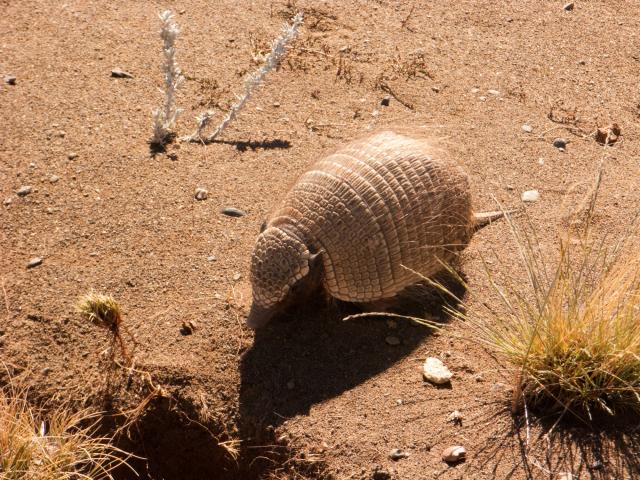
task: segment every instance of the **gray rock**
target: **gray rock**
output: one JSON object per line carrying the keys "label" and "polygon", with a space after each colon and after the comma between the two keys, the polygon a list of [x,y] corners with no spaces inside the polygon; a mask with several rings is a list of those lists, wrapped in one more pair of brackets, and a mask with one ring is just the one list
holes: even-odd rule
{"label": "gray rock", "polygon": [[208,192],[206,189],[202,188],[198,187],[200,188],[196,188],[195,195],[196,200],[201,200],[199,201],[206,200],[208,197]]}
{"label": "gray rock", "polygon": [[401,459],[407,458],[409,457],[409,453],[397,448],[393,448],[395,449],[392,449],[388,457],[392,460],[397,461]]}
{"label": "gray rock", "polygon": [[42,264],[43,263],[43,259],[40,257],[34,257],[28,262],[27,267],[29,269],[36,267]]}
{"label": "gray rock", "polygon": [[451,463],[456,463],[465,460],[466,456],[466,449],[462,446],[452,446],[447,448],[443,451],[442,458],[444,462]]}
{"label": "gray rock", "polygon": [[246,215],[246,212],[243,211],[234,207],[226,207],[221,210],[222,214],[233,217],[241,217]]}
{"label": "gray rock", "polygon": [[111,76],[115,78],[130,78],[128,79],[134,78],[132,74],[123,70],[116,68],[111,71]]}
{"label": "gray rock", "polygon": [[18,196],[24,197],[31,193],[33,189],[32,186],[26,185],[21,187],[16,192]]}
{"label": "gray rock", "polygon": [[568,143],[566,139],[562,138],[556,138],[553,142],[553,146],[559,149],[566,149],[567,143]]}

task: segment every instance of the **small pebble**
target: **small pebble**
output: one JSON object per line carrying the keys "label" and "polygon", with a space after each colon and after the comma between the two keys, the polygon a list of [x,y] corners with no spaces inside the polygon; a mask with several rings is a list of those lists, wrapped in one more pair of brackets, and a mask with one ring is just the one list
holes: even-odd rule
{"label": "small pebble", "polygon": [[207,261],[212,262],[216,261],[217,257],[213,255],[207,257]]}
{"label": "small pebble", "polygon": [[584,65],[582,66],[586,65],[586,61],[584,60],[580,60],[577,63],[580,65]]}
{"label": "small pebble", "polygon": [[235,273],[232,278],[233,278],[234,281],[237,281],[241,279],[241,274],[239,273]]}
{"label": "small pebble", "polygon": [[26,196],[31,193],[32,193],[32,186],[31,186],[26,185],[21,187],[16,191],[17,195],[22,197]]}
{"label": "small pebble", "polygon": [[559,473],[557,479],[560,480],[572,480],[575,478],[573,474],[566,472],[561,472],[563,473]]}
{"label": "small pebble", "polygon": [[60,179],[60,177],[56,175],[52,175],[49,179],[50,184],[51,183],[55,183],[59,181]]}
{"label": "small pebble", "polygon": [[496,96],[500,95],[500,92],[497,90],[491,89],[487,91],[488,94]]}
{"label": "small pebble", "polygon": [[69,160],[73,160],[77,158],[78,156],[78,154],[74,152],[69,152],[71,153],[68,153],[67,157]]}
{"label": "small pebble", "polygon": [[208,192],[206,189],[202,188],[196,188],[195,192],[195,196],[196,200],[201,200],[199,201],[206,200],[208,197]]}
{"label": "small pebble", "polygon": [[384,106],[388,106],[390,105],[391,97],[390,95],[386,95],[381,101],[381,105]]}
{"label": "small pebble", "polygon": [[52,368],[46,367],[42,369],[41,372],[44,375],[48,375],[50,373],[51,369]]}
{"label": "small pebble", "polygon": [[4,205],[6,206],[11,204],[12,203],[12,199],[11,197],[7,197],[3,202]]}
{"label": "small pebble", "polygon": [[123,70],[119,69],[116,68],[111,71],[111,76],[115,78],[129,78],[129,79],[133,78],[133,75]]}
{"label": "small pebble", "polygon": [[567,140],[563,138],[556,138],[553,142],[553,146],[559,149],[566,149],[567,144]]}
{"label": "small pebble", "polygon": [[28,262],[27,267],[29,269],[36,267],[42,264],[43,263],[43,259],[40,257],[34,257]]}
{"label": "small pebble", "polygon": [[423,375],[426,380],[437,385],[449,383],[453,375],[452,373],[440,359],[433,357],[426,358],[423,368]]}
{"label": "small pebble", "polygon": [[4,77],[4,80],[7,85],[16,85],[16,81],[17,81],[16,77],[11,75],[8,75]]}
{"label": "small pebble", "polygon": [[487,100],[487,97],[485,96],[481,96],[477,98],[479,99],[479,100],[483,102]]}
{"label": "small pebble", "polygon": [[374,465],[372,469],[371,479],[374,480],[391,480],[392,477],[390,473],[380,465]]}
{"label": "small pebble", "polygon": [[243,211],[234,207],[226,207],[221,210],[222,214],[233,217],[241,217],[246,215],[246,212]]}
{"label": "small pebble", "polygon": [[574,2],[571,2],[564,5],[563,10],[567,12],[574,10],[575,5]]}
{"label": "small pebble", "polygon": [[399,338],[395,336],[388,336],[385,338],[385,342],[389,345],[396,346],[400,344],[401,342]]}
{"label": "small pebble", "polygon": [[523,202],[531,203],[536,202],[539,200],[540,194],[537,190],[530,190],[522,193],[521,198]]}
{"label": "small pebble", "polygon": [[287,382],[287,386],[286,384],[288,390],[293,390],[295,387],[295,381],[293,380],[291,380]]}
{"label": "small pebble", "polygon": [[444,462],[451,463],[456,463],[462,461],[466,458],[466,449],[462,446],[452,446],[447,448],[443,451],[442,458]]}
{"label": "small pebble", "polygon": [[183,322],[180,332],[184,336],[193,334],[195,332],[196,328],[196,323],[193,321],[185,321],[187,322]]}
{"label": "small pebble", "polygon": [[434,93],[439,93],[440,91],[440,87],[434,86],[432,86],[431,89]]}
{"label": "small pebble", "polygon": [[407,458],[409,457],[409,453],[397,448],[393,448],[395,449],[392,449],[388,457],[392,460],[397,461],[401,459]]}
{"label": "small pebble", "polygon": [[455,425],[462,425],[463,416],[460,411],[456,410],[455,410],[448,416],[447,420]]}
{"label": "small pebble", "polygon": [[475,94],[479,92],[481,90],[478,88],[473,88],[469,91],[473,94]]}
{"label": "small pebble", "polygon": [[532,126],[528,124],[524,124],[522,127],[522,130],[526,133],[531,133],[533,132],[533,128]]}

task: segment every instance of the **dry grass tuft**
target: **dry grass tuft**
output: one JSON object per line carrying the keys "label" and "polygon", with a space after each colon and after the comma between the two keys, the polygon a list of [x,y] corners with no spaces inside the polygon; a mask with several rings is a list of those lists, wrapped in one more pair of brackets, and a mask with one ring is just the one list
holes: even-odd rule
{"label": "dry grass tuft", "polygon": [[112,335],[112,342],[110,350],[111,361],[115,361],[115,344],[119,345],[122,356],[128,366],[132,365],[133,359],[126,346],[122,334],[123,331],[127,332],[132,339],[133,338],[124,325],[121,310],[118,304],[112,296],[91,292],[81,297],[78,301],[76,306],[77,310],[82,316],[95,325],[109,330]]}
{"label": "dry grass tuft", "polygon": [[529,406],[569,412],[580,418],[592,420],[595,413],[615,414],[626,411],[640,413],[640,256],[631,244],[633,222],[625,235],[613,245],[607,245],[607,238],[597,241],[592,238],[590,226],[600,178],[600,173],[589,203],[585,221],[573,223],[560,238],[557,259],[552,265],[542,251],[533,231],[524,232],[507,217],[527,275],[527,281],[522,284],[509,280],[497,280],[490,268],[484,265],[491,284],[502,301],[500,313],[487,306],[489,314],[454,313],[477,327],[481,339],[511,365],[516,383],[513,404],[514,411]]}
{"label": "dry grass tuft", "polygon": [[17,391],[8,387],[0,390],[0,478],[7,480],[84,480],[113,479],[112,470],[123,465],[128,466],[126,462],[130,456],[113,445],[111,437],[95,436],[100,415],[87,411],[73,412],[63,407],[57,408],[45,415],[31,407],[27,401],[25,391]]}

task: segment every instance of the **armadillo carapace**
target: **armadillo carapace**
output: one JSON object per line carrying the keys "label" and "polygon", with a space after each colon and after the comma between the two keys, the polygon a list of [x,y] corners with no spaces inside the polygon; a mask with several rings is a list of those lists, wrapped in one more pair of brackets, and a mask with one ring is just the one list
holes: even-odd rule
{"label": "armadillo carapace", "polygon": [[295,286],[316,269],[321,269],[319,279],[329,295],[349,302],[370,302],[392,297],[408,286],[421,280],[405,266],[428,277],[443,269],[468,243],[475,228],[468,175],[428,140],[413,138],[389,131],[385,131],[351,143],[318,161],[300,177],[267,222],[256,243],[251,262],[251,280],[253,292],[253,304],[246,323],[254,328],[264,325],[288,296],[295,295]]}

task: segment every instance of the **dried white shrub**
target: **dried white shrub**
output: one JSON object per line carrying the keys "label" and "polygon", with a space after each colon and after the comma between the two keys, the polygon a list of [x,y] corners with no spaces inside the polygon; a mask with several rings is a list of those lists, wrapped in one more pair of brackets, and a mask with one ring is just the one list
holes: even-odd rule
{"label": "dried white shrub", "polygon": [[210,136],[203,137],[203,130],[210,122],[212,118],[212,112],[209,111],[202,114],[196,118],[198,123],[197,130],[190,135],[184,138],[185,141],[199,141],[207,143],[212,142],[221,134],[228,124],[232,122],[236,117],[238,113],[252,96],[255,90],[262,85],[267,74],[272,70],[276,68],[286,53],[288,44],[297,37],[298,33],[303,21],[303,13],[300,12],[294,17],[291,25],[285,24],[282,29],[281,35],[272,43],[270,52],[267,56],[263,64],[254,72],[245,79],[243,94],[237,97],[237,101],[230,108],[226,116]]}
{"label": "dried white shrub", "polygon": [[163,41],[163,49],[164,61],[163,65],[164,79],[164,106],[153,111],[154,131],[151,143],[161,145],[167,142],[171,135],[177,118],[182,110],[175,107],[175,93],[184,80],[176,60],[176,55],[175,42],[180,32],[178,27],[174,20],[174,15],[169,9],[159,15],[162,22],[162,26],[160,36]]}

